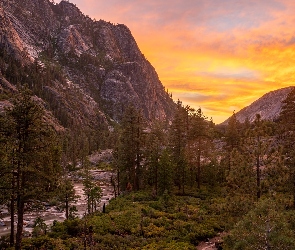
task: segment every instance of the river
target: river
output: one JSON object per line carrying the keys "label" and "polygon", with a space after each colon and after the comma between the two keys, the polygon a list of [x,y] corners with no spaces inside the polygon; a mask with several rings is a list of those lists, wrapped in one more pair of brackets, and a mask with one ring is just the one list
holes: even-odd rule
{"label": "river", "polygon": [[[35,219],[39,217],[45,220],[45,222],[48,226],[52,225],[54,220],[61,221],[65,220],[65,211],[59,211],[56,206],[52,206],[46,205],[42,211],[34,212],[26,212],[24,215],[24,235],[28,235],[32,232]],[[96,170],[91,170],[95,182],[99,184],[103,192],[103,196],[102,196],[99,209],[102,210],[103,204],[108,204],[109,200],[114,197],[113,188],[110,183],[112,173],[110,171]],[[83,193],[83,184],[79,181],[74,181],[74,187],[77,196],[78,194],[80,197],[76,203],[70,205],[75,205],[77,208],[77,216],[81,219],[87,210],[87,203],[86,198]],[[0,236],[10,234],[10,215],[8,214],[8,210],[4,207],[0,207],[1,214],[0,221]],[[17,221],[17,218],[15,214],[15,221]],[[16,230],[16,223],[15,228]]]}

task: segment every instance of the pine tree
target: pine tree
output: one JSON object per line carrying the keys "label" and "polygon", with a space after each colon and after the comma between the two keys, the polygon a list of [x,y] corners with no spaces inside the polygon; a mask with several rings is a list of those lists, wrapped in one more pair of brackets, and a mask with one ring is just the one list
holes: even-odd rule
{"label": "pine tree", "polygon": [[118,144],[115,154],[115,159],[117,167],[118,175],[119,176],[118,181],[120,184],[120,189],[125,190],[129,185],[129,189],[138,190],[140,189],[143,181],[144,175],[144,170],[142,162],[144,150],[145,139],[144,126],[145,128],[143,116],[140,111],[136,110],[134,107],[130,106],[126,110],[123,117],[122,122]]}
{"label": "pine tree", "polygon": [[158,194],[159,172],[159,164],[160,158],[163,152],[163,151],[167,145],[167,135],[164,128],[163,123],[158,122],[154,122],[151,127],[151,131],[147,134],[147,140],[145,153],[146,159],[145,165],[147,170],[148,178],[147,182],[154,188],[156,196]]}
{"label": "pine tree", "polygon": [[242,220],[237,223],[225,240],[225,249],[240,250],[265,249],[265,250],[276,249],[284,249],[288,250],[295,249],[294,231],[291,223],[292,217],[287,214],[281,204],[277,203],[272,199],[262,199],[257,203],[256,203],[254,208],[242,218]]}
{"label": "pine tree", "polygon": [[231,166],[231,154],[234,149],[238,149],[240,148],[241,136],[241,125],[237,119],[235,113],[233,113],[233,114],[229,119],[228,124],[225,135],[225,144],[224,148],[226,152],[226,158],[228,162],[228,170],[230,170]]}
{"label": "pine tree", "polygon": [[158,194],[162,195],[166,192],[169,193],[171,192],[173,187],[173,183],[174,171],[175,167],[172,161],[172,157],[169,155],[169,151],[167,149],[163,151],[159,159],[158,168],[158,179],[157,177],[158,185],[157,183],[158,189]]}
{"label": "pine tree", "polygon": [[93,175],[91,174],[90,167],[90,163],[88,159],[86,159],[83,165],[82,178],[83,176],[83,190],[87,200],[87,206],[88,214],[92,213],[97,210],[97,206],[99,205],[101,197],[102,197],[102,191],[99,185],[95,183]]}
{"label": "pine tree", "polygon": [[189,111],[187,139],[187,151],[189,156],[191,164],[195,165],[196,170],[195,179],[197,183],[197,187],[200,188],[201,184],[201,173],[202,163],[209,154],[210,149],[212,149],[211,138],[212,140],[212,122],[209,122],[202,112],[201,108],[196,110],[192,109],[188,109]]}
{"label": "pine tree", "polygon": [[227,201],[227,209],[231,216],[240,216],[244,214],[249,211],[255,201],[256,193],[256,184],[255,171],[252,161],[249,157],[238,150],[234,149],[231,153],[231,167],[227,175],[226,179]]}
{"label": "pine tree", "polygon": [[37,200],[41,200],[48,196],[56,186],[58,177],[61,170],[59,163],[59,158],[58,151],[53,143],[54,141],[54,131],[43,121],[44,112],[40,105],[35,102],[29,90],[25,87],[12,101],[12,106],[6,110],[3,127],[8,129],[4,133],[6,139],[9,143],[8,154],[12,162],[9,166],[8,172],[12,173],[10,177],[12,192],[12,197],[16,198],[17,226],[16,240],[15,249],[21,249],[23,225],[23,218],[25,205],[30,201]]}
{"label": "pine tree", "polygon": [[1,193],[0,200],[0,204],[6,204],[10,213],[11,226],[10,237],[10,245],[13,246],[14,244],[14,231],[15,198],[15,180],[16,174],[13,168],[12,150],[11,140],[9,140],[9,137],[11,126],[10,120],[6,119],[6,117],[1,115],[0,118],[0,177],[0,187]]}
{"label": "pine tree", "polygon": [[70,208],[72,203],[74,203],[78,200],[79,196],[77,195],[76,194],[72,181],[66,177],[62,178],[61,177],[61,181],[59,183],[57,193],[57,197],[58,201],[60,201],[65,210],[66,219],[69,219],[69,214]]}
{"label": "pine tree", "polygon": [[278,139],[283,146],[283,153],[285,156],[285,163],[288,169],[289,181],[286,183],[289,188],[289,192],[293,195],[293,207],[295,210],[295,89],[294,87],[283,102],[283,106],[278,120],[279,120],[280,129],[278,135]]}
{"label": "pine tree", "polygon": [[183,107],[182,103],[178,100],[177,104],[177,108],[175,113],[174,118],[170,127],[169,136],[169,146],[171,153],[172,158],[175,163],[174,178],[174,182],[178,189],[184,193],[184,189],[186,178],[186,167],[187,165],[186,156],[187,134],[188,114],[187,110]]}
{"label": "pine tree", "polygon": [[243,142],[243,146],[242,150],[244,155],[249,159],[249,168],[255,168],[256,174],[256,196],[259,200],[263,192],[262,187],[263,187],[262,182],[265,178],[262,178],[266,175],[267,169],[271,168],[280,160],[279,153],[279,149],[273,137],[271,136],[272,132],[271,126],[267,122],[262,120],[258,113],[252,127],[247,131]]}

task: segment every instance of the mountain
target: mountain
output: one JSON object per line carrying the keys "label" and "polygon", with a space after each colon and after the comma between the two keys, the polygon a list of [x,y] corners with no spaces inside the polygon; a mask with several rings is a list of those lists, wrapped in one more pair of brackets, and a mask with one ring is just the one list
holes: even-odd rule
{"label": "mountain", "polygon": [[[265,120],[275,120],[279,116],[282,106],[282,102],[283,102],[294,87],[295,86],[292,86],[288,87],[269,92],[248,106],[236,113],[237,120],[241,122],[242,124],[247,118],[251,122],[255,121],[256,114],[260,114],[261,118]],[[222,123],[220,124],[224,125],[228,124],[228,119]]]}
{"label": "mountain", "polygon": [[26,84],[33,90],[35,95],[44,100],[45,106],[60,122],[65,127],[81,125],[93,128],[102,123],[107,124],[111,121],[120,121],[123,112],[128,105],[133,105],[142,111],[147,120],[160,119],[171,119],[175,106],[174,102],[163,86],[154,68],[141,52],[128,27],[122,24],[114,24],[102,20],[96,21],[83,14],[75,5],[67,1],[62,1],[58,4],[48,0],[0,0],[0,90],[2,102],[6,101],[4,97],[15,90],[16,86]]}

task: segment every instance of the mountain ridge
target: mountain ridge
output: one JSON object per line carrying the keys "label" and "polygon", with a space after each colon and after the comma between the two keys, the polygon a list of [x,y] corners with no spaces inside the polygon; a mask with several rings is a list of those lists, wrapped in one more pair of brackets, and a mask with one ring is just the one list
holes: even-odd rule
{"label": "mountain ridge", "polygon": [[[235,114],[238,121],[242,123],[247,119],[251,122],[255,121],[256,114],[260,114],[261,119],[265,120],[269,120],[273,121],[277,119],[279,115],[282,108],[282,103],[286,98],[287,96],[295,86],[291,86],[283,88],[277,90],[271,91],[265,94],[255,101],[242,109]],[[220,124],[223,125],[227,125],[229,120],[229,118]]]}
{"label": "mountain ridge", "polygon": [[[66,0],[59,3],[54,3],[48,0],[27,0],[21,1],[7,0],[0,3],[0,48],[15,59],[25,66],[36,64],[40,71],[55,71],[56,77],[50,75],[49,80],[40,87],[34,86],[45,101],[51,103],[51,108],[56,113],[61,112],[70,122],[62,122],[62,118],[58,117],[63,124],[77,124],[93,127],[102,122],[107,123],[112,120],[118,122],[127,106],[132,105],[143,111],[145,118],[150,121],[156,119],[171,119],[175,105],[159,79],[158,75],[154,68],[141,52],[128,27],[122,24],[115,25],[102,20],[96,21],[83,14],[78,7]],[[7,69],[5,65],[1,68],[2,76],[7,79]]]}

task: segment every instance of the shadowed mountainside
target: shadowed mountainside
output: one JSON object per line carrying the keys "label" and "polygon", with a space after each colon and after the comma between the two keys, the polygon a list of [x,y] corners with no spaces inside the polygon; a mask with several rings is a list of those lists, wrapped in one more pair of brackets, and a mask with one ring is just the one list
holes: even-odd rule
{"label": "shadowed mountainside", "polygon": [[[103,123],[107,124],[111,120],[120,121],[122,113],[128,105],[132,105],[143,111],[143,115],[149,120],[158,119],[171,119],[175,104],[161,83],[155,70],[141,52],[129,29],[123,24],[112,24],[102,20],[96,21],[83,14],[75,5],[67,1],[62,1],[56,4],[48,0],[5,0],[0,2],[0,42],[1,56],[0,60],[1,78],[1,93],[11,91],[12,86],[27,83],[37,96],[42,98],[46,102],[48,107],[64,126],[83,125],[94,127],[98,124]],[[27,73],[31,77],[14,79],[18,71],[12,67],[31,68],[30,72],[34,72],[34,76]],[[38,77],[43,80],[37,81],[30,80]],[[15,66],[15,62],[20,64]]]}

